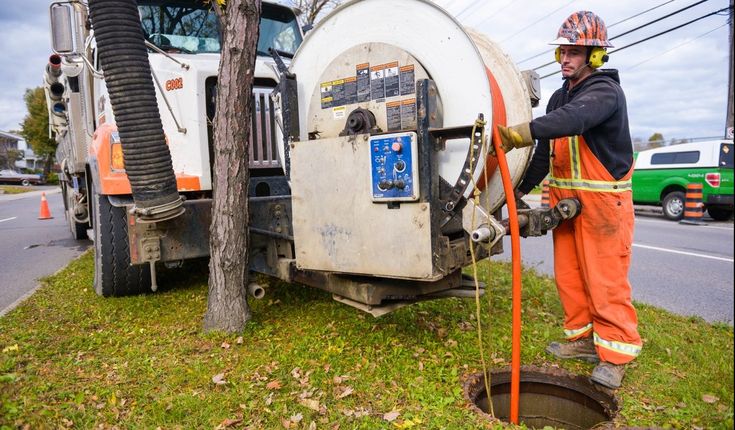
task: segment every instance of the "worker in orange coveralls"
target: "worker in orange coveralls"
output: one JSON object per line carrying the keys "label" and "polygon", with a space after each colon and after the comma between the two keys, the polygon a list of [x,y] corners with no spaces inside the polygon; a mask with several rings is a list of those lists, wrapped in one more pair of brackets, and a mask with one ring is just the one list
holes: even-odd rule
{"label": "worker in orange coveralls", "polygon": [[577,218],[563,223],[553,231],[554,247],[554,265],[557,288],[565,315],[564,330],[567,342],[551,342],[546,351],[562,359],[580,359],[599,363],[592,372],[591,381],[611,389],[620,388],[626,365],[640,354],[642,343],[637,328],[637,315],[631,301],[631,288],[628,278],[634,222],[631,185],[633,150],[629,129],[625,96],[620,86],[617,70],[600,68],[607,59],[606,48],[611,47],[603,20],[590,11],[580,11],[573,14],[562,24],[556,40],[550,44],[558,46],[555,52],[565,82],[552,96],[547,107],[547,114],[532,121],[507,128],[498,126],[504,150],[532,145],[535,138],[538,142],[530,167],[516,193],[517,198],[522,197],[549,175],[550,203],[552,207],[563,198],[577,198],[581,203],[581,213]]}

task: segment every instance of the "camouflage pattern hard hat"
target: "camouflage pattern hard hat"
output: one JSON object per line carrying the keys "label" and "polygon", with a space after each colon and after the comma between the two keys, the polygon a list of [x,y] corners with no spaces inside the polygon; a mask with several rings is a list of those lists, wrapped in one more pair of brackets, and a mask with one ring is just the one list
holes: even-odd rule
{"label": "camouflage pattern hard hat", "polygon": [[607,30],[604,21],[594,13],[589,11],[579,11],[572,14],[564,21],[559,30],[556,39],[549,44],[554,45],[572,45],[585,46],[608,47],[613,47],[608,40],[607,35]]}

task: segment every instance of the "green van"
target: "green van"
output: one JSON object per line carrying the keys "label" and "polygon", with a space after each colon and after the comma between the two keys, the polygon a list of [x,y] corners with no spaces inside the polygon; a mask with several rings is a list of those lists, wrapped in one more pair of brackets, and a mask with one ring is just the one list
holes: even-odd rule
{"label": "green van", "polygon": [[665,217],[672,220],[678,220],[683,218],[686,186],[689,182],[701,183],[703,187],[703,202],[708,213],[714,220],[728,220],[733,214],[733,140],[717,140],[713,141],[687,143],[641,151],[636,154],[633,178],[633,199],[635,204],[662,206]]}

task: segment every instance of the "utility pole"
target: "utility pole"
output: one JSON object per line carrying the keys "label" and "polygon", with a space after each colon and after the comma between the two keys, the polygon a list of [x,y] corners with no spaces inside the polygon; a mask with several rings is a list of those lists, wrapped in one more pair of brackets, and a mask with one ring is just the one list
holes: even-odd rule
{"label": "utility pole", "polygon": [[735,88],[733,84],[733,10],[733,6],[734,0],[730,0],[729,17],[729,40],[731,48],[730,47],[729,76],[729,80],[728,101],[726,117],[726,127],[725,134],[726,138],[733,139],[733,91]]}

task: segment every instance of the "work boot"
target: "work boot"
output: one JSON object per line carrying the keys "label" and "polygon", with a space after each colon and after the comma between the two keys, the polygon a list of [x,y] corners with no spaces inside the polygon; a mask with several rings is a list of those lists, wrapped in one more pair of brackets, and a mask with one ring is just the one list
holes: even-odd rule
{"label": "work boot", "polygon": [[593,363],[600,362],[591,336],[590,336],[573,341],[561,343],[557,342],[552,342],[547,346],[546,351],[555,356],[562,359],[578,359]]}
{"label": "work boot", "polygon": [[618,365],[602,361],[594,369],[590,378],[591,381],[610,389],[616,389],[620,387],[625,373],[625,365],[623,364]]}

